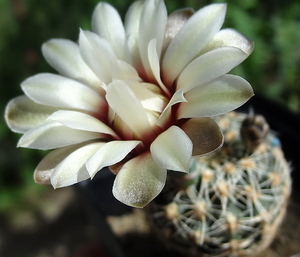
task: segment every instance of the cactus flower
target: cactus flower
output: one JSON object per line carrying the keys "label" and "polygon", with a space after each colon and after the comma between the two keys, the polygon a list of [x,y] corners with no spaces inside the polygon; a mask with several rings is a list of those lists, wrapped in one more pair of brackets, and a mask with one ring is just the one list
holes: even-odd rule
{"label": "cactus flower", "polygon": [[213,4],[205,7],[194,13],[192,9],[183,9],[176,11],[168,16],[164,1],[160,0],[135,1],[129,9],[123,23],[117,11],[110,4],[101,2],[96,7],[92,17],[92,31],[80,31],[78,43],[63,39],[51,39],[43,45],[42,52],[48,62],[59,74],[41,73],[24,80],[21,85],[25,94],[10,101],[6,108],[5,116],[8,126],[15,132],[24,134],[18,142],[18,146],[43,150],[53,149],[39,164],[34,173],[35,182],[42,184],[51,184],[55,188],[65,187],[93,177],[104,167],[108,166],[116,175],[113,187],[113,194],[120,201],[130,206],[143,207],[160,193],[165,184],[167,170],[188,172],[191,158],[209,153],[219,148],[223,142],[223,136],[218,126],[211,117],[231,111],[246,102],[253,94],[251,85],[239,76],[226,74],[233,68],[247,58],[253,49],[253,43],[237,31],[230,29],[221,29],[225,18],[226,4]]}

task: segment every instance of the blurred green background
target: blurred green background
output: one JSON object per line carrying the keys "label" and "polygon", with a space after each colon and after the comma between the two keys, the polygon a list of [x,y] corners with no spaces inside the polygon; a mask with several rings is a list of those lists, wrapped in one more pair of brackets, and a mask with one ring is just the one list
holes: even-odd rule
{"label": "blurred green background", "polygon": [[[236,68],[232,73],[240,75],[247,79],[253,86],[255,91],[280,102],[291,110],[300,113],[300,89],[299,85],[300,73],[300,1],[284,0],[267,0],[263,1],[253,0],[228,0],[227,15],[224,27],[231,27],[245,34],[255,42],[255,49],[253,53],[243,64]],[[40,50],[42,43],[51,38],[65,38],[77,41],[79,28],[90,29],[91,16],[97,0],[74,1],[68,0],[45,1],[37,0],[0,0],[0,108],[4,114],[5,106],[10,99],[21,94],[20,84],[25,78],[40,72],[55,72],[44,60]],[[15,149],[19,136],[8,130],[1,114],[0,128],[0,214],[20,208],[34,208],[33,197],[39,197],[45,191],[45,187],[37,185],[33,182],[32,175],[35,167],[45,153],[35,150]],[[169,12],[182,7],[192,7],[196,10],[209,3],[222,1],[194,0],[165,0]],[[128,7],[132,1],[126,0],[109,1],[119,10],[123,17]],[[22,204],[26,200],[26,205]]]}

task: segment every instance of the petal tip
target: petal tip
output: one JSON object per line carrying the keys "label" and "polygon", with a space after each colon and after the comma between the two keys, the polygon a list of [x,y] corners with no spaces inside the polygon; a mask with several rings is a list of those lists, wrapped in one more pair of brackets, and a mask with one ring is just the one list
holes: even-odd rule
{"label": "petal tip", "polygon": [[205,118],[193,118],[184,123],[181,127],[189,137],[193,143],[193,151],[192,156],[202,156],[207,155],[213,152],[222,147],[224,140],[224,136],[217,123],[213,119],[204,117]]}
{"label": "petal tip", "polygon": [[125,193],[118,190],[117,186],[114,185],[113,188],[112,192],[115,198],[122,203],[132,207],[138,208],[142,208],[146,206],[152,199],[148,199],[140,192],[136,192],[136,190],[133,190],[129,192]]}
{"label": "petal tip", "polygon": [[44,171],[40,170],[35,170],[33,178],[34,178],[35,183],[42,185],[50,185],[51,183],[50,184],[50,179],[52,172],[48,170]]}
{"label": "petal tip", "polygon": [[115,179],[113,186],[113,196],[120,201],[125,204],[133,207],[142,208],[154,199],[162,190],[165,184],[166,180],[167,170],[162,168],[154,161],[149,151],[144,154],[134,158],[125,163],[124,165],[118,173]]}

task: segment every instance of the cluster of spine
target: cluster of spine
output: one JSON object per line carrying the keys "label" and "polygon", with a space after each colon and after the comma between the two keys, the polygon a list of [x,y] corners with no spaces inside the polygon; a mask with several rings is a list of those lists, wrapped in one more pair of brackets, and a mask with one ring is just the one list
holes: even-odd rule
{"label": "cluster of spine", "polygon": [[183,251],[190,256],[243,256],[252,255],[264,249],[271,243],[284,216],[287,202],[291,189],[290,168],[283,155],[278,139],[269,129],[263,117],[232,112],[216,119],[224,134],[224,146],[213,154],[192,160],[189,174],[179,176],[170,172],[166,187],[159,197],[149,205],[147,211],[156,231],[172,247]]}

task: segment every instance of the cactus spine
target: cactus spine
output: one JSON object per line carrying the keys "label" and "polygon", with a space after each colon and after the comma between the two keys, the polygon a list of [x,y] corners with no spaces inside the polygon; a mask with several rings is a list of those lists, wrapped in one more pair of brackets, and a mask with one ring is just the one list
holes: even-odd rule
{"label": "cactus spine", "polygon": [[182,176],[177,176],[170,172],[166,187],[158,199],[151,204],[147,210],[154,227],[170,246],[184,251],[185,256],[243,256],[252,255],[266,248],[273,239],[284,215],[291,188],[290,168],[283,155],[279,142],[274,133],[269,130],[268,125],[262,116],[241,114],[236,112],[232,112],[216,119],[224,134],[224,146],[216,152],[205,157],[194,159],[190,167],[190,174]]}

